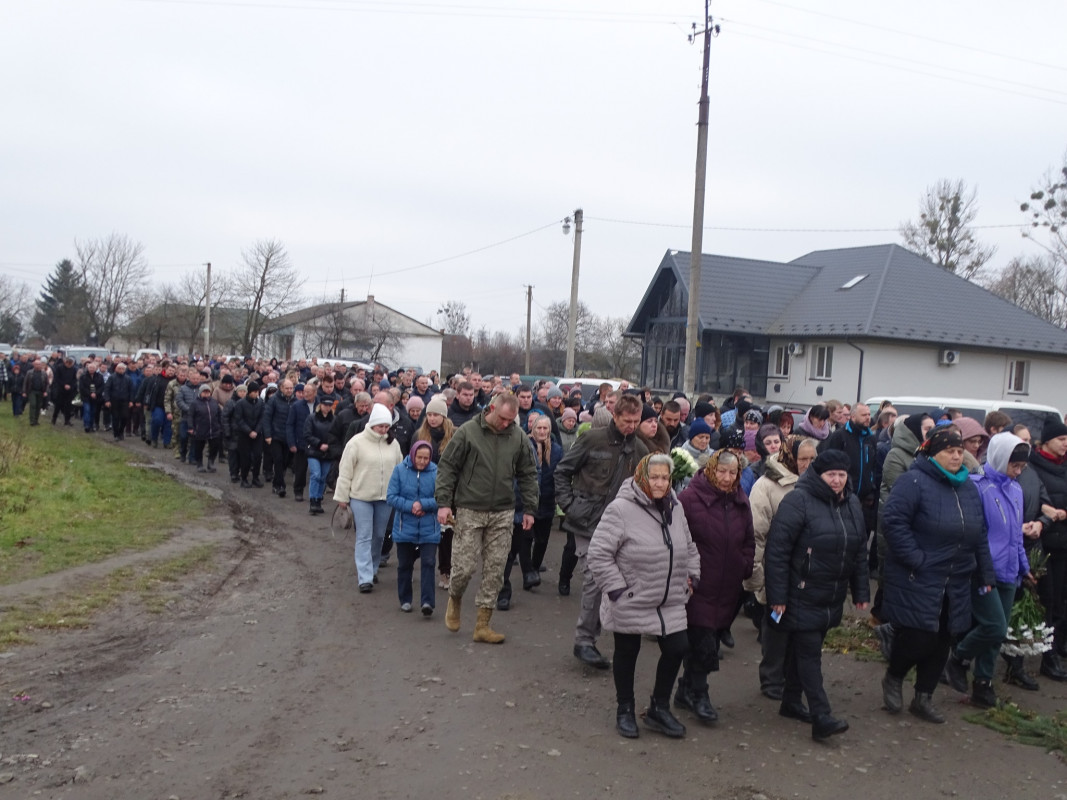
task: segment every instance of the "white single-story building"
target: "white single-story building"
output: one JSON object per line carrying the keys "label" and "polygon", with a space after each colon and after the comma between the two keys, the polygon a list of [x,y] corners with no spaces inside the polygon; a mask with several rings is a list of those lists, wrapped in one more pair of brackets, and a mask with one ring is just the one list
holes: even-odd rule
{"label": "white single-story building", "polygon": [[[1067,408],[1067,332],[899,246],[893,244],[812,252],[787,264],[710,255],[702,257],[697,391],[724,397],[739,385],[772,403],[808,405],[834,398],[850,403],[871,396],[914,395],[964,397],[1038,403]],[[691,259],[688,252],[667,251],[626,331],[643,342],[642,382],[662,391],[681,388]]]}
{"label": "white single-story building", "polygon": [[366,300],[318,304],[274,318],[263,327],[258,342],[257,353],[263,356],[289,360],[316,357],[321,361],[332,357],[369,362],[379,362],[390,368],[413,366],[426,371],[441,369],[443,333],[375,300],[372,294]]}

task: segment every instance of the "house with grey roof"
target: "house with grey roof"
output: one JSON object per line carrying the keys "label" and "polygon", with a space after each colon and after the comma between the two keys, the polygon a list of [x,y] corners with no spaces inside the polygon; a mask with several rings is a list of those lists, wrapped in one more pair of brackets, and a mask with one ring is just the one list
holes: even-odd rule
{"label": "house with grey roof", "polygon": [[273,318],[263,326],[257,345],[257,354],[286,360],[316,357],[320,359],[337,358],[387,364],[391,367],[402,366],[419,366],[425,371],[440,370],[441,364],[443,333],[375,300],[374,295],[368,295],[366,300],[320,303]]}
{"label": "house with grey roof", "polygon": [[[978,286],[895,244],[815,251],[787,263],[702,255],[699,308],[698,389],[722,397],[739,385],[770,402],[810,405],[833,397],[848,402],[873,396],[932,395],[1041,403],[1060,408],[1067,404],[1067,331],[1038,318]],[[687,251],[667,251],[627,328],[627,335],[643,340],[642,382],[662,391],[681,388],[685,356],[685,337],[691,257]]]}

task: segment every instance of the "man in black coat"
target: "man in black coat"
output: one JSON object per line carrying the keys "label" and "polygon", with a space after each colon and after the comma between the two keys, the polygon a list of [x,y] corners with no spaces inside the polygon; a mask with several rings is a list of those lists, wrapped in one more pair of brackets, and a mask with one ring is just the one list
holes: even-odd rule
{"label": "man in black coat", "polygon": [[65,425],[70,426],[73,412],[72,403],[77,391],[77,371],[72,358],[67,357],[54,364],[53,369],[52,396],[53,404],[52,424],[55,425],[59,415],[63,415]]}
{"label": "man in black coat", "polygon": [[82,416],[85,432],[90,433],[98,427],[97,423],[98,413],[104,387],[103,377],[98,371],[98,364],[94,361],[89,361],[78,380],[78,388],[82,403]]}
{"label": "man in black coat", "polygon": [[287,430],[286,428],[289,410],[294,400],[294,387],[291,380],[286,379],[281,382],[278,391],[266,402],[263,417],[263,432],[266,446],[270,448],[273,466],[272,492],[282,499],[286,496],[285,473],[291,462]]}
{"label": "man in black coat", "polygon": [[133,382],[127,373],[127,368],[125,362],[119,362],[115,367],[115,372],[105,384],[102,393],[104,407],[110,410],[113,436],[116,441],[123,441],[130,414],[130,404],[133,398],[134,392]]}
{"label": "man in black coat", "polygon": [[236,439],[239,464],[239,472],[242,488],[262,488],[263,484],[260,479],[263,445],[262,428],[264,405],[259,399],[260,387],[257,382],[252,381],[248,383],[246,397],[235,404],[231,424]]}

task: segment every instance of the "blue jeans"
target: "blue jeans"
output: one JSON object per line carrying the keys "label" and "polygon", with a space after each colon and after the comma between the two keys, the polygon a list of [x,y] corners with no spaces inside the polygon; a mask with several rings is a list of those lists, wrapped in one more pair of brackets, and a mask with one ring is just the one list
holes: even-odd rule
{"label": "blue jeans", "polygon": [[167,419],[165,410],[162,408],[153,408],[151,412],[151,417],[150,440],[154,443],[158,441],[162,435],[163,447],[169,447],[171,443],[172,431],[172,427],[171,420]]}
{"label": "blue jeans", "polygon": [[397,554],[397,576],[398,596],[401,604],[412,602],[413,590],[412,586],[413,566],[416,558],[420,559],[420,605],[428,605],[434,609],[436,592],[435,585],[435,573],[437,544],[417,544],[406,542],[395,542]]}
{"label": "blue jeans", "polygon": [[350,498],[350,507],[356,532],[354,553],[359,585],[371,584],[380,564],[382,547],[391,510],[389,504],[385,500],[368,502]]}
{"label": "blue jeans", "polygon": [[322,499],[325,489],[327,476],[332,465],[332,461],[324,461],[314,458],[307,458],[307,464],[309,479],[309,499]]}
{"label": "blue jeans", "polygon": [[1006,636],[1007,627],[1016,593],[1016,585],[997,582],[993,590],[983,595],[978,594],[977,590],[972,591],[972,614],[975,625],[956,646],[956,656],[962,660],[973,660],[973,672],[975,680],[992,681],[996,664],[996,657]]}
{"label": "blue jeans", "polygon": [[95,422],[95,404],[91,401],[83,401],[82,410],[82,417],[83,425],[86,431],[90,431],[93,429]]}

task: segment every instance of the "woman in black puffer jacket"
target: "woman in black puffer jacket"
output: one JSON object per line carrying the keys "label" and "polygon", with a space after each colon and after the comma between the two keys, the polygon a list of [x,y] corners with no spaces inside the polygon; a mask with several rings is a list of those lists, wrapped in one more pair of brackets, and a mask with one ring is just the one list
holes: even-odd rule
{"label": "woman in black puffer jacket", "polygon": [[925,721],[942,723],[946,720],[932,704],[932,696],[948,658],[952,637],[965,633],[971,626],[971,595],[973,579],[987,590],[996,582],[988,543],[984,509],[979,493],[963,464],[963,438],[954,424],[931,429],[910,469],[896,480],[882,515],[888,552],[883,575],[883,614],[896,630],[888,669],[882,683],[885,708],[893,714],[902,710],[902,680],[912,667],[916,667],[915,696],[908,710]]}
{"label": "woman in black puffer jacket", "polygon": [[[789,635],[785,667],[785,686],[780,714],[811,723],[813,739],[823,739],[848,730],[847,722],[834,718],[822,683],[821,650],[827,631],[840,623],[846,594],[850,590],[857,609],[866,610],[869,599],[867,536],[862,509],[856,496],[850,491],[848,475],[850,460],[842,451],[830,450],[820,453],[779,506],[768,533],[765,554],[765,576],[767,601],[773,613],[781,615],[776,624]],[[801,692],[808,697],[808,709],[801,704]]]}

